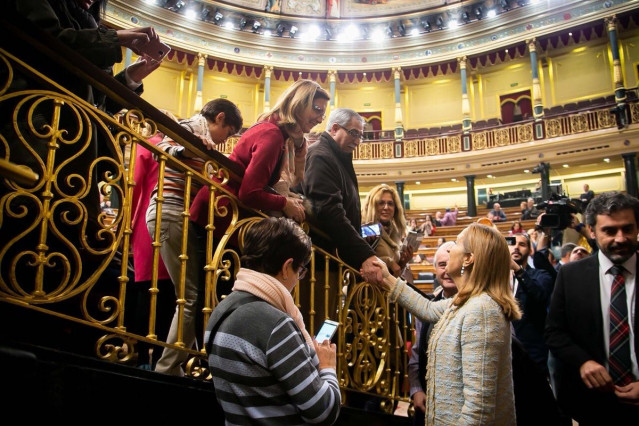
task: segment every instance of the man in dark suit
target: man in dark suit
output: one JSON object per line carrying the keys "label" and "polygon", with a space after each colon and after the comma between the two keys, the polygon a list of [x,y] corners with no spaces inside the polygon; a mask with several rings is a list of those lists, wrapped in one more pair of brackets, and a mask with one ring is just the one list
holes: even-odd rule
{"label": "man in dark suit", "polygon": [[636,252],[639,217],[639,200],[629,195],[617,192],[609,192],[597,196],[589,203],[586,214],[586,224],[599,249],[598,254],[564,265],[559,271],[545,329],[545,339],[552,353],[561,361],[562,369],[555,391],[559,403],[563,410],[582,425],[635,424],[639,421],[639,368],[636,361],[639,350],[639,299],[636,294],[638,261]]}

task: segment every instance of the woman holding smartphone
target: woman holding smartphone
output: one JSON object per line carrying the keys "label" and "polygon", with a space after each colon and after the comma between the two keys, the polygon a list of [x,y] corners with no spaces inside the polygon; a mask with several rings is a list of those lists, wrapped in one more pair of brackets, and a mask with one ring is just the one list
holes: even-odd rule
{"label": "woman holding smartphone", "polygon": [[389,291],[389,301],[398,303],[423,321],[435,323],[429,342],[426,381],[426,425],[445,424],[471,424],[516,425],[512,371],[511,321],[521,318],[521,312],[510,290],[510,253],[505,240],[497,229],[484,225],[473,223],[458,235],[455,244],[449,251],[449,260],[445,271],[454,281],[459,291],[454,298],[435,302],[423,297],[405,283],[385,271],[383,288]]}
{"label": "woman holding smartphone", "polygon": [[291,293],[305,273],[311,254],[311,240],[297,224],[287,218],[264,218],[249,228],[245,236],[240,269],[231,294],[221,301],[210,318],[205,335],[206,347],[217,399],[225,413],[227,424],[331,424],[336,421],[340,409],[341,397],[336,372],[336,346],[327,339],[320,344],[309,336]]}
{"label": "woman holding smartphone", "polygon": [[382,184],[371,189],[363,205],[362,212],[362,223],[381,223],[382,227],[379,242],[375,249],[377,256],[385,262],[392,275],[396,277],[401,275],[407,263],[413,256],[413,248],[409,245],[401,245],[407,233],[407,227],[403,207],[397,191],[389,185]]}

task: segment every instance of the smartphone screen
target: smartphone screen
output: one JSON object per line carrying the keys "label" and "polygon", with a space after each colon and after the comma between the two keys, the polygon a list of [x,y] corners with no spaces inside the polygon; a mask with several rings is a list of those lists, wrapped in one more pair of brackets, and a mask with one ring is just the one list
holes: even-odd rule
{"label": "smartphone screen", "polygon": [[325,320],[325,321],[318,332],[315,339],[320,344],[326,340],[331,340],[339,324],[338,322],[333,321],[329,320]]}
{"label": "smartphone screen", "polygon": [[516,237],[514,236],[506,236],[505,238],[508,245],[515,245],[516,243]]}
{"label": "smartphone screen", "polygon": [[371,223],[373,224],[363,225],[361,227],[361,234],[363,238],[369,237],[372,236],[380,236],[381,234],[381,224],[379,223]]}

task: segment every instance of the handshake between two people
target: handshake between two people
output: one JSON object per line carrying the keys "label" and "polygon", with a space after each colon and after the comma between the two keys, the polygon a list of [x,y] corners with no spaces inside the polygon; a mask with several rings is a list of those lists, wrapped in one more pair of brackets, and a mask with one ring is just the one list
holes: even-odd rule
{"label": "handshake between two people", "polygon": [[371,256],[364,261],[360,269],[360,272],[364,280],[379,287],[381,290],[388,291],[392,290],[398,280],[390,272],[385,262],[376,256]]}

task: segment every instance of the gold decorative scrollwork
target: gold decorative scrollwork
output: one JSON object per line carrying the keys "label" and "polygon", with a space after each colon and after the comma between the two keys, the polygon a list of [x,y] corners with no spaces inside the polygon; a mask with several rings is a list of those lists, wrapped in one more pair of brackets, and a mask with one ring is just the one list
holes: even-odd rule
{"label": "gold decorative scrollwork", "polygon": [[561,123],[559,119],[549,119],[545,121],[546,130],[546,134],[549,138],[562,136],[563,134],[561,126]]}
{"label": "gold decorative scrollwork", "polygon": [[633,102],[628,104],[630,108],[631,118],[631,123],[635,123],[639,122],[639,104]]}
{"label": "gold decorative scrollwork", "polygon": [[586,114],[579,114],[575,115],[569,115],[570,125],[572,133],[579,133],[588,131],[589,129],[587,118]]}
{"label": "gold decorative scrollwork", "polygon": [[453,135],[455,136],[450,136],[446,138],[447,152],[448,153],[456,153],[461,151],[461,137],[458,135]]}
{"label": "gold decorative scrollwork", "polygon": [[96,344],[96,351],[99,357],[106,360],[114,362],[122,362],[124,363],[132,361],[137,355],[135,348],[137,341],[134,339],[117,334],[108,334],[99,338]]}
{"label": "gold decorative scrollwork", "polygon": [[358,148],[359,155],[359,159],[364,160],[373,158],[372,157],[372,144],[368,143],[362,143]]}
{"label": "gold decorative scrollwork", "polygon": [[478,132],[473,134],[473,149],[476,150],[481,150],[486,149],[487,145],[487,138],[488,132],[484,131],[480,132]]}
{"label": "gold decorative scrollwork", "polygon": [[517,132],[518,143],[532,142],[533,138],[533,127],[531,123],[527,123],[516,128]]}
{"label": "gold decorative scrollwork", "polygon": [[440,154],[439,144],[437,139],[425,139],[427,154],[430,155],[436,155]]}
{"label": "gold decorative scrollwork", "polygon": [[422,141],[416,140],[408,140],[404,141],[404,156],[409,158],[418,156],[418,144]]}
{"label": "gold decorative scrollwork", "polygon": [[495,140],[495,144],[498,146],[505,146],[509,145],[510,141],[510,136],[508,130],[509,129],[498,129],[494,131]]}
{"label": "gold decorative scrollwork", "polygon": [[[345,301],[345,308],[340,319],[344,326],[345,339],[344,352],[344,358],[345,364],[342,369],[342,382],[349,383],[350,387],[363,391],[369,391],[375,388],[384,380],[389,383],[390,379],[386,366],[389,360],[389,322],[387,312],[387,302],[385,296],[377,289],[367,283],[363,282],[358,284],[351,289]],[[388,391],[388,386],[384,386],[384,392]]]}
{"label": "gold decorative scrollwork", "polygon": [[393,143],[391,142],[389,142],[379,143],[380,147],[380,157],[383,159],[389,159],[394,157]]}
{"label": "gold decorative scrollwork", "polygon": [[143,112],[139,110],[135,109],[131,109],[126,112],[124,116],[124,122],[128,129],[132,132],[142,137],[149,137],[155,135],[157,131],[157,126],[155,122],[151,120],[146,119]]}
{"label": "gold decorative scrollwork", "polygon": [[597,121],[599,128],[607,128],[611,127],[616,126],[616,118],[609,110],[605,109],[606,110],[597,110],[596,113],[597,117]]}
{"label": "gold decorative scrollwork", "polygon": [[0,248],[0,294],[35,303],[48,303],[69,298],[83,291],[95,283],[111,259],[122,234],[121,211],[112,216],[100,210],[100,197],[109,194],[113,199],[123,200],[126,188],[124,180],[123,158],[119,143],[97,111],[88,107],[69,96],[49,91],[10,92],[0,98],[0,106],[11,111],[13,119],[2,128],[3,157],[13,163],[31,168],[40,176],[34,186],[27,186],[5,180],[0,190],[0,232],[7,243]]}

